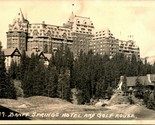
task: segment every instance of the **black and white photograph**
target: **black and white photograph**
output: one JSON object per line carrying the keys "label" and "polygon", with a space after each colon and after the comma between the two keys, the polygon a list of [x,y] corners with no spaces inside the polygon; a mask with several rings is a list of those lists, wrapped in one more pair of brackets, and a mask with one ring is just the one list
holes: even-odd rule
{"label": "black and white photograph", "polygon": [[90,124],[155,124],[155,0],[63,0],[0,0],[0,124],[13,123],[35,123],[39,120],[39,123],[70,124]]}

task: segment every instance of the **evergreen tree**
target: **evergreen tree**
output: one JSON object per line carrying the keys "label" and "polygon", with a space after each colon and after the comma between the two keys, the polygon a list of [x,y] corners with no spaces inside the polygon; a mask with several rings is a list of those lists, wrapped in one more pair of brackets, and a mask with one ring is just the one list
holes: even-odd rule
{"label": "evergreen tree", "polygon": [[135,55],[133,54],[131,58],[130,69],[130,76],[137,76],[138,74],[138,62]]}
{"label": "evergreen tree", "polygon": [[5,65],[4,60],[5,62],[4,54],[1,50],[1,49],[2,48],[0,44],[0,98],[7,98],[16,99],[16,93],[14,85],[12,81],[11,81],[9,76],[6,72]]}
{"label": "evergreen tree", "polygon": [[35,93],[36,95],[35,89],[36,85],[35,84],[39,85],[37,84],[39,84],[38,80],[39,82],[40,77],[38,77],[38,75],[41,71],[37,69],[39,62],[39,60],[38,55],[34,55],[34,53],[32,53],[28,68],[25,72],[24,77],[24,79],[22,81],[22,86],[24,93],[26,97],[33,96],[34,96]]}
{"label": "evergreen tree", "polygon": [[18,71],[18,67],[16,62],[13,60],[12,59],[11,64],[9,68],[9,74],[12,79],[16,79],[18,76],[17,75]]}
{"label": "evergreen tree", "polygon": [[99,99],[101,98],[105,98],[105,95],[107,86],[105,84],[104,80],[100,79],[99,82],[96,83],[96,89],[95,93],[96,91],[95,97]]}
{"label": "evergreen tree", "polygon": [[126,95],[128,90],[127,81],[126,75],[124,75],[123,81],[122,90],[123,90],[125,95]]}
{"label": "evergreen tree", "polygon": [[22,80],[24,79],[24,75],[26,72],[27,70],[28,72],[29,63],[30,59],[27,55],[26,57],[26,51],[22,51],[21,57],[20,60],[19,68],[20,72],[19,70],[20,75],[19,73],[20,77],[19,79]]}
{"label": "evergreen tree", "polygon": [[45,88],[44,95],[48,96],[49,97],[54,97],[52,98],[58,97],[57,89],[58,83],[58,75],[55,65],[53,65],[53,61],[54,60],[50,59],[49,65],[46,71],[45,80]]}
{"label": "evergreen tree", "polygon": [[44,90],[45,78],[45,68],[43,62],[38,62],[38,64],[37,64],[35,69],[34,70],[33,72],[32,70],[33,74],[33,79],[31,80],[35,81],[33,83],[33,95],[35,96],[39,96],[43,95]]}
{"label": "evergreen tree", "polygon": [[58,96],[63,99],[65,99],[69,101],[71,101],[71,96],[70,81],[69,79],[70,75],[70,71],[68,70],[64,70],[66,69],[62,68],[58,78],[58,84],[57,88],[58,86],[57,90],[59,95]]}
{"label": "evergreen tree", "polygon": [[141,80],[138,76],[135,81],[135,89],[136,87],[135,97],[139,98],[143,98],[143,84],[142,86]]}

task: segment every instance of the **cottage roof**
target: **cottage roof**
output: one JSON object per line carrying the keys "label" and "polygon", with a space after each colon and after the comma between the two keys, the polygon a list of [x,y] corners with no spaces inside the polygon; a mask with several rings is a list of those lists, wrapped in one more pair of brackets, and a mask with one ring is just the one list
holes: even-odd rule
{"label": "cottage roof", "polygon": [[48,53],[44,53],[44,55],[49,61],[51,59],[52,55],[53,54]]}
{"label": "cottage roof", "polygon": [[48,53],[43,53],[42,51],[38,52],[34,51],[26,51],[26,55],[29,57],[31,57],[32,53],[36,54],[34,55],[38,54],[38,56],[48,60],[49,61],[52,56],[52,54]]}
{"label": "cottage roof", "polygon": [[[154,87],[154,83],[152,82],[154,82],[152,78],[154,77],[152,76],[153,74],[150,75],[144,76],[139,76],[138,78],[140,79],[140,83],[143,85],[153,85]],[[132,77],[127,77],[127,86],[135,86],[135,82],[137,78],[138,77],[136,76]]]}
{"label": "cottage roof", "polygon": [[6,49],[3,49],[5,57],[6,56],[20,56],[21,55],[20,51],[16,48],[10,48]]}
{"label": "cottage roof", "polygon": [[39,56],[41,52],[31,51],[26,51],[26,55],[29,57],[31,57],[31,56],[33,52],[36,56],[38,54]]}

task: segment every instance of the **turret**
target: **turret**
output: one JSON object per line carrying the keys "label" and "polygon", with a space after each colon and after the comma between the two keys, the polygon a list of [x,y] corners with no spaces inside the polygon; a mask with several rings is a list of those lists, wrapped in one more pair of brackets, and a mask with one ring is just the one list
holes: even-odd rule
{"label": "turret", "polygon": [[9,24],[9,31],[22,31],[27,32],[27,28],[28,24],[29,23],[27,19],[25,19],[21,9],[20,10],[19,12],[13,20],[13,23],[11,24]]}
{"label": "turret", "polygon": [[28,32],[28,27],[29,23],[27,19],[25,19],[21,9],[20,10],[14,19],[12,24],[9,24],[9,29],[7,33],[7,48],[18,48],[20,50],[27,50],[27,45],[26,47]]}

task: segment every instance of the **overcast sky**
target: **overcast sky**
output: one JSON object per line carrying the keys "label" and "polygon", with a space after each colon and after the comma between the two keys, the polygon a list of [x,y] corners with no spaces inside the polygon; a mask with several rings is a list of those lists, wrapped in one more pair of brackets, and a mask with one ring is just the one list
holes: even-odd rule
{"label": "overcast sky", "polygon": [[[3,47],[6,48],[6,33],[8,30],[8,25],[12,23],[17,14],[21,8],[23,13],[31,23],[40,23],[44,20],[47,24],[60,25],[60,26],[67,21],[72,11],[73,11],[75,15],[90,17],[90,18],[94,24],[95,29],[101,30],[105,28],[109,28],[116,38],[127,40],[127,35],[133,35],[137,45],[140,47],[141,57],[150,56],[155,55],[155,1],[151,0],[147,1],[141,1],[135,0],[137,1],[127,0],[72,0],[0,0],[0,41],[2,41]],[[74,4],[74,7],[71,5]]]}

